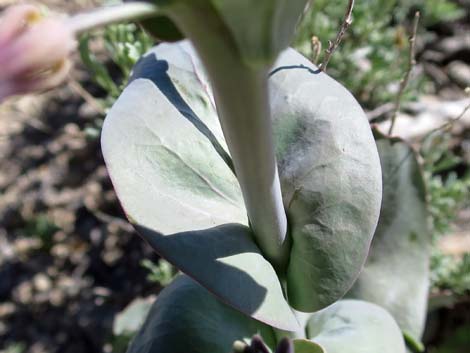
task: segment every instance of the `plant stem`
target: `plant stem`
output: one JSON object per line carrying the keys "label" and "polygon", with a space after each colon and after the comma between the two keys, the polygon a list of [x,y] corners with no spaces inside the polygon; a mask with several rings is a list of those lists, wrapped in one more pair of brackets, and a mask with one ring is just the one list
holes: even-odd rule
{"label": "plant stem", "polygon": [[404,76],[400,82],[400,88],[395,100],[395,104],[391,119],[391,124],[387,135],[392,135],[394,127],[395,127],[396,119],[401,108],[401,103],[404,92],[408,84],[412,70],[416,64],[415,55],[416,34],[417,32],[420,17],[420,13],[418,10],[415,14],[411,34],[409,40],[408,66]]}
{"label": "plant stem", "polygon": [[347,9],[342,23],[339,31],[334,41],[329,40],[329,45],[325,52],[325,57],[322,63],[318,68],[324,72],[326,72],[327,66],[333,54],[338,47],[342,40],[345,34],[352,23],[352,13],[354,6],[355,0],[349,0]]}
{"label": "plant stem", "polygon": [[265,256],[279,272],[283,271],[287,263],[290,245],[287,235],[287,220],[283,204],[274,146],[269,102],[268,83],[269,66],[257,68],[248,67],[242,60],[230,34],[215,16],[208,16],[206,11],[214,11],[209,7],[198,8],[181,5],[170,13],[175,21],[186,35],[192,39],[209,75],[214,92],[219,117],[226,141],[232,157],[237,177],[241,188],[255,240]]}
{"label": "plant stem", "polygon": [[78,14],[70,18],[66,19],[66,23],[69,28],[75,35],[79,35],[85,32],[108,25],[125,21],[134,21],[143,19],[154,16],[156,15],[159,9],[157,6],[146,2],[134,2],[130,3],[126,3],[114,6],[105,7],[85,13]]}

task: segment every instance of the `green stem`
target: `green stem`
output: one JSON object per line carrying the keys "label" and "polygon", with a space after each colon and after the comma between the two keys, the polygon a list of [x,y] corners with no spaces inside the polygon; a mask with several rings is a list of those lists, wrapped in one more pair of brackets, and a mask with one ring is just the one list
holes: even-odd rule
{"label": "green stem", "polygon": [[230,34],[224,25],[217,20],[218,16],[207,13],[214,10],[207,6],[195,6],[183,4],[172,8],[170,14],[181,29],[192,41],[204,63],[212,84],[218,112],[225,138],[232,157],[238,180],[240,184],[255,239],[263,253],[278,271],[282,272],[286,266],[290,246],[287,235],[287,221],[284,209],[274,149],[268,90],[268,67],[252,68],[244,64]]}
{"label": "green stem", "polygon": [[408,349],[415,353],[421,353],[425,351],[425,347],[424,347],[423,343],[422,343],[414,338],[410,333],[403,331],[403,335],[405,342],[406,345]]}
{"label": "green stem", "polygon": [[85,32],[111,24],[127,21],[136,21],[155,16],[158,12],[159,8],[152,4],[145,2],[133,2],[131,3],[126,3],[114,6],[105,7],[85,13],[78,14],[70,18],[66,19],[66,24],[71,31],[76,35],[79,35]]}

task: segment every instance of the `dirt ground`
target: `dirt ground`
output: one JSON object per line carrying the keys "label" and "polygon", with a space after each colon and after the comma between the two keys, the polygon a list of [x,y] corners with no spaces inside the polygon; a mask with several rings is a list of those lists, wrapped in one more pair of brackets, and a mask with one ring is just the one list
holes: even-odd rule
{"label": "dirt ground", "polygon": [[[159,288],[146,280],[148,271],[140,265],[141,260],[147,258],[157,261],[156,255],[134,232],[125,220],[104,166],[98,138],[87,138],[84,128],[101,117],[76,91],[75,78],[94,95],[104,94],[90,83],[81,67],[77,65],[72,75],[73,80],[59,89],[39,96],[30,96],[12,100],[0,106],[0,351],[18,342],[29,352],[101,352],[110,350],[111,329],[114,316],[134,298],[158,292]],[[48,1],[51,8],[70,11],[91,6],[92,1]],[[1,1],[0,6],[11,3],[16,1]]]}

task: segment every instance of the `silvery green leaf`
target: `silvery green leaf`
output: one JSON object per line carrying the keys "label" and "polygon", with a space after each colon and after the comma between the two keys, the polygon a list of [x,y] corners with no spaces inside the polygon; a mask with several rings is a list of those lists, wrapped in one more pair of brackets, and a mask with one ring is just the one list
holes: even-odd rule
{"label": "silvery green leaf", "polygon": [[291,49],[283,53],[272,71],[270,85],[273,119],[279,169],[284,203],[287,213],[293,243],[287,277],[289,302],[297,310],[307,312],[319,310],[333,303],[343,296],[356,279],[366,258],[371,240],[378,220],[381,198],[381,170],[376,146],[366,116],[357,102],[345,88],[317,68],[301,55]]}
{"label": "silvery green leaf", "polygon": [[256,334],[260,334],[266,344],[272,348],[275,344],[275,337],[272,328],[248,317],[222,303],[206,290],[188,277],[181,275],[160,293],[143,326],[129,347],[128,353],[227,353],[231,351],[233,343],[238,340],[247,340]]}
{"label": "silvery green leaf", "polygon": [[[134,70],[133,80],[111,111],[105,122],[103,133],[103,153],[117,193],[129,218],[143,236],[162,256],[234,307],[262,321],[282,329],[295,330],[297,324],[282,294],[281,287],[272,267],[263,257],[252,239],[238,185],[230,167],[231,163],[212,102],[212,94],[205,73],[192,49],[185,43],[159,46],[145,57]],[[363,113],[356,102],[344,88],[324,74],[320,74],[298,53],[289,49],[277,63],[271,75],[271,102],[279,167],[285,205],[289,218],[293,244],[287,279],[288,299],[294,307],[302,311],[316,311],[339,299],[355,280],[365,259],[380,207],[381,187],[380,169],[375,144]],[[256,295],[246,296],[247,288]]]}
{"label": "silvery green leaf", "polygon": [[132,335],[136,333],[140,328],[148,314],[152,305],[155,300],[154,296],[146,298],[137,298],[130,303],[125,309],[118,314],[116,316],[113,323],[113,335],[117,336],[124,335]]}
{"label": "silvery green leaf", "polygon": [[392,316],[384,309],[374,304],[357,300],[342,300],[317,313],[313,314],[307,326],[307,332],[309,339],[318,344],[323,348],[325,353],[405,353],[406,350],[402,334],[397,324]]}
{"label": "silvery green leaf", "polygon": [[292,39],[297,24],[308,1],[306,0],[260,0],[256,1],[248,0],[209,0],[213,5],[222,18],[223,23],[227,25],[246,61],[250,64],[268,64],[274,61],[279,53],[289,45]]}
{"label": "silvery green leaf", "polygon": [[421,169],[412,148],[400,139],[386,137],[377,132],[377,142],[383,173],[383,197],[381,214],[368,259],[363,271],[348,296],[365,300],[375,303],[384,307],[393,315],[402,329],[419,341],[423,331],[425,322],[429,282],[429,262],[431,237],[428,227],[428,215],[426,205],[426,191]]}
{"label": "silvery green leaf", "polygon": [[196,33],[201,33],[202,36],[220,36],[227,47],[239,54],[242,61],[249,66],[263,66],[272,64],[280,52],[286,48],[291,42],[298,22],[309,0],[202,0],[198,1],[190,0],[152,0],[176,22],[187,36],[193,39],[198,40],[195,36],[202,40]]}
{"label": "silvery green leaf", "polygon": [[[230,160],[210,94],[202,70],[188,46],[165,44],[159,46],[143,58],[134,69],[132,80],[110,111],[104,124],[102,138],[102,149],[111,178],[118,193],[125,193],[126,201],[124,207],[127,213],[140,224],[144,224],[161,233],[175,233],[188,230],[200,230],[228,223],[248,224],[240,189],[235,176],[227,164]],[[193,71],[194,64],[198,66],[198,72]]]}
{"label": "silvery green leaf", "polygon": [[225,302],[248,315],[274,326],[288,330],[296,330],[298,324],[285,299],[277,276],[271,264],[264,259],[252,238],[238,183],[230,167],[231,163],[213,105],[210,89],[199,62],[188,44],[160,45],[141,60],[134,70],[133,79],[111,110],[105,121],[102,134],[102,148],[107,167],[119,198],[128,217],[139,232],[161,256],[206,287]]}

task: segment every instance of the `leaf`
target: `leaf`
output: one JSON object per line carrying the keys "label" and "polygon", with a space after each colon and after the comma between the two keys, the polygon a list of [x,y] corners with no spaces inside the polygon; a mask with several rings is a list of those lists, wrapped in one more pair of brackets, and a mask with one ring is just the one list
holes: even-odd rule
{"label": "leaf", "polygon": [[[131,83],[124,91],[109,113],[103,127],[102,148],[106,163],[117,192],[126,194],[125,208],[129,215],[142,224],[147,224],[156,231],[166,233],[203,229],[231,222],[247,224],[247,218],[236,177],[224,161],[230,161],[211,99],[204,87],[205,83],[192,69],[194,64],[190,55],[181,46],[161,45],[145,56],[135,68]],[[162,205],[156,213],[154,207]],[[132,213],[139,213],[139,220]],[[142,204],[142,197],[147,201]]]}
{"label": "leaf", "polygon": [[[159,15],[148,19],[142,20],[140,23],[149,34],[160,41],[171,42],[175,42],[184,39],[184,36],[173,21],[167,16]],[[155,0],[157,1],[147,0],[147,2],[153,2],[158,4],[162,1]],[[137,0],[124,0],[124,2],[133,2]]]}
{"label": "leaf", "polygon": [[387,309],[395,318],[402,329],[419,341],[424,327],[429,284],[429,263],[431,235],[428,228],[428,215],[426,207],[426,192],[422,173],[413,149],[400,139],[390,139],[377,133],[377,144],[381,160],[383,175],[383,196],[382,209],[378,227],[373,241],[368,259],[363,271],[348,296],[365,300],[375,303]]}
{"label": "leaf", "polygon": [[119,94],[119,89],[118,87],[110,75],[105,65],[91,52],[90,47],[90,35],[86,34],[80,37],[78,51],[79,49],[80,57],[87,69],[91,71],[93,75],[93,80],[111,96],[116,98]]}
{"label": "leaf", "polygon": [[178,277],[173,283],[162,291],[152,308],[144,325],[129,347],[128,353],[230,353],[234,341],[239,340],[249,339],[255,334],[260,334],[268,345],[272,348],[275,344],[275,338],[273,330],[269,327],[238,312],[220,302],[206,290],[188,277],[183,275]]}
{"label": "leaf", "polygon": [[149,19],[140,21],[145,30],[154,37],[161,41],[173,42],[184,39],[184,35],[180,31],[171,19],[165,16],[159,16]]}
{"label": "leaf", "polygon": [[326,353],[322,347],[315,343],[311,341],[304,339],[295,339],[294,341],[293,339],[294,348],[294,352],[297,353]]}
{"label": "leaf", "polygon": [[278,162],[284,203],[287,213],[293,243],[287,275],[289,303],[297,310],[307,312],[317,311],[333,303],[343,296],[358,276],[366,257],[379,215],[381,196],[381,179],[380,164],[374,140],[365,114],[350,93],[338,83],[320,71],[305,58],[293,50],[286,50],[276,64],[271,74],[271,97]]}
{"label": "leaf", "polygon": [[281,51],[285,49],[290,43],[294,34],[295,28],[301,16],[308,1],[306,0],[260,0],[256,1],[248,0],[211,0],[211,2],[219,14],[222,20],[230,30],[238,47],[247,63],[253,65],[264,64],[273,62]]}
{"label": "leaf", "polygon": [[256,1],[248,0],[204,0],[200,1],[188,0],[152,0],[178,24],[180,29],[190,38],[200,40],[218,37],[228,51],[232,51],[240,56],[241,61],[251,67],[269,66],[275,61],[280,52],[290,44],[294,35],[296,26],[309,0],[260,0]]}
{"label": "leaf", "polygon": [[204,73],[191,48],[186,44],[161,45],[144,57],[134,70],[133,80],[123,93],[106,118],[102,134],[102,148],[107,167],[118,196],[127,215],[138,231],[161,256],[206,287],[223,301],[248,315],[274,326],[292,331],[298,328],[298,324],[284,297],[277,275],[269,262],[265,260],[252,239],[238,183],[230,167],[231,163],[213,105],[211,96]]}
{"label": "leaf", "polygon": [[[287,330],[295,330],[295,320],[283,298],[279,282],[269,263],[264,260],[249,233],[240,189],[230,168],[231,163],[212,102],[212,96],[204,70],[190,46],[185,43],[159,46],[141,60],[134,70],[133,80],[105,120],[103,134],[103,154],[118,195],[129,218],[159,254],[212,291],[230,305],[262,321]],[[288,297],[292,306],[301,311],[319,310],[336,301],[348,290],[357,276],[365,259],[378,216],[381,192],[380,168],[375,145],[365,116],[356,102],[344,88],[325,75],[316,73],[316,68],[295,51],[289,50],[282,56],[271,76],[271,95],[274,129],[284,201],[289,218],[293,245],[287,280]],[[258,295],[248,301],[245,287]],[[229,267],[220,260],[228,256],[233,260]],[[236,238],[245,239],[237,243]]]}
{"label": "leaf", "polygon": [[160,255],[176,266],[184,273],[188,274],[227,304],[256,319],[275,327],[294,332],[298,327],[298,323],[283,296],[280,284],[276,274],[269,262],[261,255],[250,234],[249,228],[238,224],[228,224],[200,231],[191,231],[163,236],[150,229],[137,224],[136,229]]}
{"label": "leaf", "polygon": [[148,298],[138,298],[132,301],[124,310],[117,314],[115,319],[113,323],[113,335],[117,336],[124,335],[132,335],[136,333],[140,328],[148,314],[152,305],[155,300],[155,297],[150,297]]}
{"label": "leaf", "polygon": [[307,332],[309,339],[323,347],[325,353],[405,353],[405,344],[400,330],[397,324],[391,315],[384,309],[374,304],[357,300],[342,300],[325,309],[312,315],[307,327]]}

